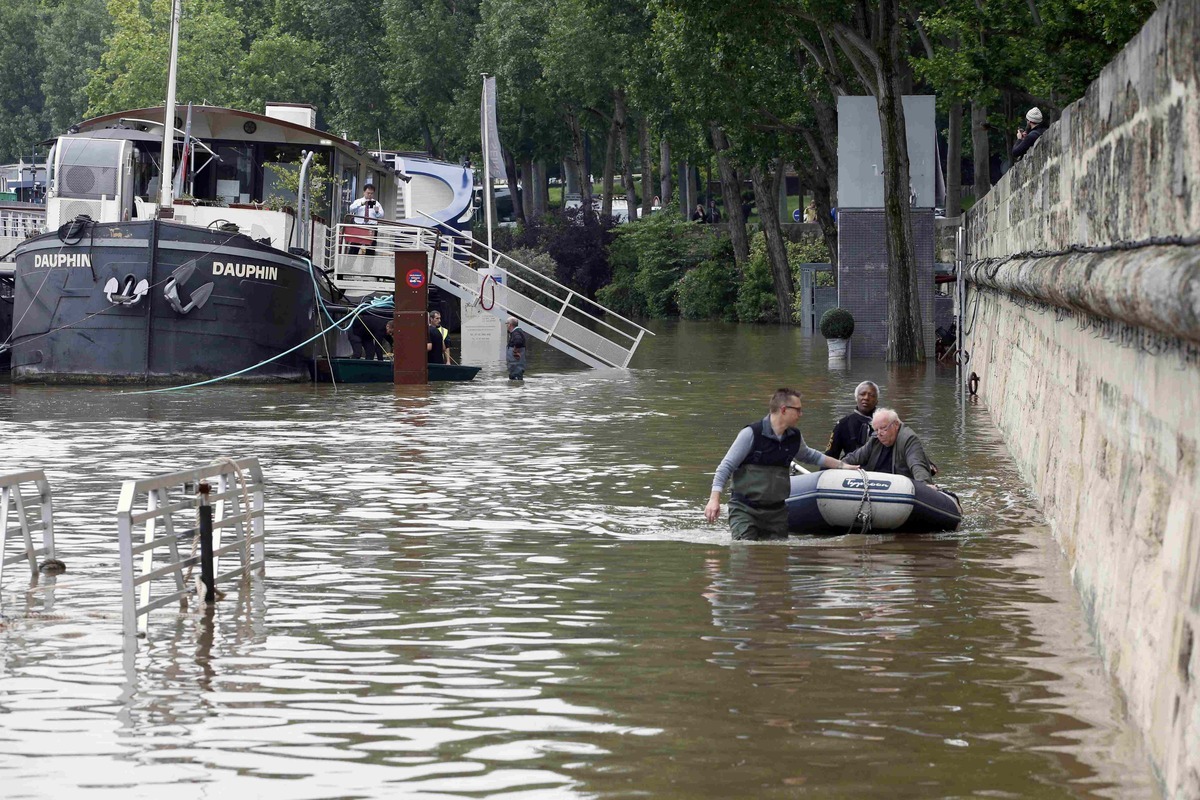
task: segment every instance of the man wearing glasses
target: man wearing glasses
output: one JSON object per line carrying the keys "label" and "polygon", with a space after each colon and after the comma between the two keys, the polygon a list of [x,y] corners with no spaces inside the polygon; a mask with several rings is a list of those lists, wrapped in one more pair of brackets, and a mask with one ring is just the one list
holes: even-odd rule
{"label": "man wearing glasses", "polygon": [[937,488],[932,482],[932,467],[916,434],[909,428],[903,425],[896,412],[892,409],[880,408],[875,411],[871,424],[874,435],[866,444],[844,457],[845,464],[860,465],[868,471],[902,475],[914,480]]}
{"label": "man wearing glasses", "polygon": [[788,534],[786,500],[790,493],[790,464],[794,460],[827,468],[844,468],[845,464],[806,445],[797,426],[802,413],[801,398],[797,391],[781,387],[771,398],[767,417],[743,427],[717,469],[710,497],[704,511],[706,520],[711,523],[719,518],[721,493],[732,475],[729,521],[732,537],[736,540],[756,540],[786,538]]}

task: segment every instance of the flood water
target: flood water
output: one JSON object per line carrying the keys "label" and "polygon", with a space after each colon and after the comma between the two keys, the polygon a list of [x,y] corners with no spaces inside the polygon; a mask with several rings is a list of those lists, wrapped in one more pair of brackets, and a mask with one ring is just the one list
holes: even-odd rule
{"label": "flood water", "polygon": [[[425,798],[1158,797],[1147,757],[1100,662],[1062,558],[983,407],[958,401],[953,368],[896,369],[865,360],[831,373],[822,341],[779,327],[663,323],[626,373],[579,370],[554,353],[534,352],[527,382],[511,385],[497,366],[468,384],[423,387],[219,386],[149,396],[105,388],[0,386],[0,473],[43,466],[54,486],[58,551],[69,572],[30,588],[27,569],[5,568],[0,633],[0,796],[7,798]],[[961,494],[968,519],[958,533],[912,536],[856,535],[765,544],[730,543],[727,527],[702,520],[712,473],[740,426],[759,418],[777,385],[802,389],[806,440],[820,449],[863,378],[875,379],[940,467],[939,482]],[[261,460],[268,483],[266,576],[220,601],[211,626],[193,612],[155,610],[136,650],[123,646],[115,510],[121,481],[253,454]]]}

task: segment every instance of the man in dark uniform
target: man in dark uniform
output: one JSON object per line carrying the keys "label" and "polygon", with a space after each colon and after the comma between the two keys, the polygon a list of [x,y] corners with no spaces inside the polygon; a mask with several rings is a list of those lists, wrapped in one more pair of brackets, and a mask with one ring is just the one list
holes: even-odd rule
{"label": "man in dark uniform", "polygon": [[844,457],[845,464],[860,465],[868,471],[901,475],[936,488],[932,481],[934,470],[918,438],[911,428],[903,425],[895,411],[890,409],[877,409],[872,418],[872,428],[876,436],[862,447]]}
{"label": "man in dark uniform", "polygon": [[843,454],[855,451],[869,440],[871,433],[871,418],[877,407],[879,392],[878,386],[870,381],[864,381],[857,386],[855,392],[856,406],[854,411],[839,420],[832,432],[825,454],[839,459]]}
{"label": "man in dark uniform", "polygon": [[802,412],[801,400],[798,391],[781,387],[772,396],[767,417],[743,427],[716,471],[709,500],[704,511],[706,520],[711,523],[719,518],[721,494],[727,481],[732,477],[729,523],[734,540],[757,540],[787,537],[787,511],[785,502],[790,493],[790,464],[794,459],[828,468],[844,467],[843,463],[807,446],[797,426]]}

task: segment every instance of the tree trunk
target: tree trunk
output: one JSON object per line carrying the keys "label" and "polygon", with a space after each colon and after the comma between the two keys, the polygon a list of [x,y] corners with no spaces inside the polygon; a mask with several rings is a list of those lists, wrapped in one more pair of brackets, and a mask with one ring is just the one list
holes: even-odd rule
{"label": "tree trunk", "polygon": [[526,159],[520,163],[521,177],[521,189],[522,209],[524,216],[523,222],[526,224],[537,216],[535,209],[535,182],[533,176],[533,167],[532,160]]}
{"label": "tree trunk", "polygon": [[672,191],[671,158],[670,145],[665,135],[660,140],[660,197],[661,203],[665,206],[670,203]]}
{"label": "tree trunk", "polygon": [[518,185],[518,174],[516,160],[508,149],[502,147],[502,153],[508,178],[508,186],[514,214],[521,227],[527,225],[527,220],[524,212],[523,201],[523,193]]}
{"label": "tree trunk", "polygon": [[974,201],[978,203],[991,188],[990,169],[990,158],[987,121],[988,111],[986,106],[977,101],[973,101],[971,111],[971,126],[974,172]]}
{"label": "tree trunk", "polygon": [[830,190],[828,184],[818,181],[813,183],[813,191],[814,201],[817,212],[817,221],[821,230],[824,241],[828,249],[831,266],[836,277],[838,262],[838,234],[836,222],[833,220],[831,211],[833,206]]}
{"label": "tree trunk", "polygon": [[749,244],[744,217],[741,206],[739,177],[729,157],[730,144],[726,135],[719,125],[712,123],[710,129],[718,167],[722,196],[726,209],[725,219],[727,223],[734,252],[735,261],[740,273],[744,268],[749,256]]}
{"label": "tree trunk", "polygon": [[544,160],[539,160],[533,163],[533,204],[534,208],[533,217],[540,218],[547,214],[549,209],[548,194],[547,167]]}
{"label": "tree trunk", "polygon": [[644,114],[638,121],[638,141],[641,158],[642,177],[641,182],[642,204],[642,218],[648,217],[652,210],[653,178],[653,170],[650,152],[650,139],[649,124]]}
{"label": "tree trunk", "polygon": [[778,200],[783,169],[783,160],[777,160],[773,175],[765,171],[760,164],[751,168],[751,180],[767,244],[767,251],[776,298],[779,321],[783,323],[791,323],[794,297],[794,283],[787,257],[786,246],[779,218]]}
{"label": "tree trunk", "polygon": [[[918,273],[911,221],[910,199],[911,185],[900,77],[894,68],[895,62],[890,53],[881,53],[877,105],[880,121],[882,143],[886,240],[889,261],[888,280],[888,328],[887,361],[902,363],[919,363],[925,360],[923,327],[918,290]],[[889,1],[880,5],[893,8]],[[898,38],[897,28],[891,36]]]}
{"label": "tree trunk", "polygon": [[623,122],[618,121],[615,111],[610,121],[606,144],[602,181],[601,215],[606,218],[612,217],[612,204],[615,179],[618,138],[623,128]]}
{"label": "tree trunk", "polygon": [[618,133],[620,150],[622,182],[626,199],[627,221],[634,221],[637,217],[637,195],[633,177],[633,166],[628,131],[628,117],[624,91],[619,89],[614,92],[614,118],[618,120],[620,124]]}
{"label": "tree trunk", "polygon": [[947,159],[946,170],[946,199],[945,216],[951,218],[960,216],[962,211],[961,194],[961,169],[963,104],[959,99],[950,104],[949,115]]}
{"label": "tree trunk", "polygon": [[[567,109],[564,115],[570,134],[571,146],[567,159],[567,167],[575,176],[577,189],[580,195],[582,208],[587,212],[592,212],[592,188],[590,178],[586,171],[583,135],[582,129],[577,112],[573,109]],[[564,192],[564,209],[566,197]]]}

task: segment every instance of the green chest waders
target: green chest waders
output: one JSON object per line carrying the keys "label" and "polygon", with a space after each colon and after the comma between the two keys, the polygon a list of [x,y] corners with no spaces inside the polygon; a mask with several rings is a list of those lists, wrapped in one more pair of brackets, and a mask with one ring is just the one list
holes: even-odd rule
{"label": "green chest waders", "polygon": [[741,466],[734,474],[731,488],[732,496],[729,505],[729,521],[732,537],[736,540],[754,540],[787,537],[787,511],[785,502],[790,492],[790,479],[788,466],[767,466],[751,464]]}

